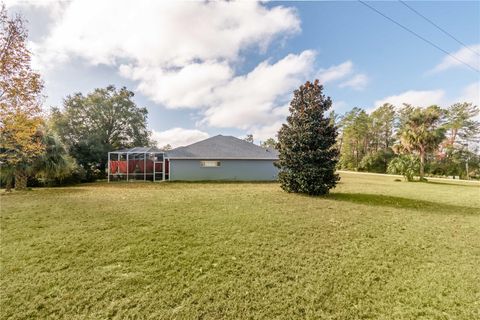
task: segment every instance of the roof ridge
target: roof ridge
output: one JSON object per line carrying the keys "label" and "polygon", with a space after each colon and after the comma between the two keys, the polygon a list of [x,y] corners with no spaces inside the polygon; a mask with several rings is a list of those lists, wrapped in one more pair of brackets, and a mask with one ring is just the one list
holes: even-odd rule
{"label": "roof ridge", "polygon": [[274,160],[279,158],[275,149],[272,150],[244,140],[240,138],[233,136],[216,135],[189,145],[176,148],[169,151],[168,153],[172,158],[195,159],[203,158],[234,159],[270,159]]}

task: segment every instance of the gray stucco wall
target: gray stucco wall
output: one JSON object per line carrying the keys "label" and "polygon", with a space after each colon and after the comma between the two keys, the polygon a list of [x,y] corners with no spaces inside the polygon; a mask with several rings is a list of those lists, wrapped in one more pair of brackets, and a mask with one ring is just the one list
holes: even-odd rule
{"label": "gray stucco wall", "polygon": [[270,160],[217,160],[221,162],[220,167],[203,167],[199,164],[201,160],[186,160],[170,159],[170,180],[182,180],[193,181],[198,180],[226,180],[249,181],[269,181],[277,179],[278,170],[273,164],[274,161]]}

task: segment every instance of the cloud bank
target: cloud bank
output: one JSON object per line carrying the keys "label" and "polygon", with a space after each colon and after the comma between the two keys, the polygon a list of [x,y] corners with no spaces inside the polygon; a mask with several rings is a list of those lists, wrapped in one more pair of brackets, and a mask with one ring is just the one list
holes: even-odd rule
{"label": "cloud bank", "polygon": [[439,89],[433,90],[411,90],[407,91],[380,99],[374,102],[374,108],[368,111],[372,111],[385,103],[389,103],[397,107],[402,107],[404,103],[406,104],[410,104],[415,107],[427,107],[431,105],[438,105],[444,107],[446,107],[455,103],[461,103],[465,102],[480,106],[480,82],[475,82],[468,85],[462,89],[459,95],[453,96],[447,96],[444,90]]}
{"label": "cloud bank", "polygon": [[428,90],[420,91],[414,90],[410,90],[396,95],[392,95],[376,101],[374,103],[375,106],[380,106],[385,103],[389,103],[399,107],[403,106],[403,103],[410,104],[414,106],[428,106],[437,104],[441,104],[444,102],[445,92],[442,90]]}
{"label": "cloud bank", "polygon": [[153,130],[152,133],[152,139],[156,142],[158,147],[163,147],[169,144],[173,147],[178,147],[188,145],[192,143],[200,141],[205,139],[209,137],[208,133],[195,129],[186,129],[177,127],[161,132]]}
{"label": "cloud bank", "polygon": [[315,53],[307,50],[298,54],[291,54],[274,62],[267,59],[245,74],[239,75],[236,70],[249,51],[264,52],[276,41],[281,41],[301,31],[300,21],[295,10],[281,5],[268,8],[262,4],[254,2],[187,2],[147,1],[133,2],[128,0],[95,2],[74,0],[68,3],[47,36],[41,42],[32,44],[36,57],[35,61],[40,69],[47,70],[78,57],[92,65],[105,65],[117,68],[120,75],[138,83],[137,89],[153,101],[171,109],[195,109],[203,118],[201,124],[218,127],[232,127],[246,129],[272,122],[269,116],[282,114],[277,108],[283,106],[284,92],[290,91],[308,77],[308,64],[313,64]]}
{"label": "cloud bank", "polygon": [[[145,1],[133,2],[129,0],[109,1],[73,0],[60,4],[48,1],[41,4],[54,6],[57,13],[47,35],[40,41],[31,44],[35,57],[34,62],[39,69],[45,71],[79,60],[91,65],[105,65],[117,70],[119,75],[138,84],[136,89],[152,101],[168,109],[190,109],[195,115],[197,128],[205,131],[205,127],[241,129],[256,134],[256,138],[263,139],[274,135],[287,115],[291,92],[302,83],[316,76],[324,83],[337,83],[338,87],[362,90],[368,82],[367,76],[355,72],[353,62],[349,60],[325,69],[316,69],[316,53],[311,50],[293,53],[274,59],[266,57],[257,65],[245,72],[242,68],[249,54],[264,54],[272,47],[279,46],[290,37],[301,32],[301,22],[294,8],[282,5],[268,6],[258,2],[242,1],[235,2]],[[175,128],[177,134],[186,136],[191,133],[186,129]],[[162,137],[172,132],[167,129]],[[14,2],[21,5],[25,2]]]}

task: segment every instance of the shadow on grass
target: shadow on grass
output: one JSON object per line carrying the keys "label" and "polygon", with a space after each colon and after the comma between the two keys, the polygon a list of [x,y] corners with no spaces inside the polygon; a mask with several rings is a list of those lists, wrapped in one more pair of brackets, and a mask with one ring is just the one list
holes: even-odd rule
{"label": "shadow on grass", "polygon": [[372,206],[389,207],[393,208],[423,211],[434,213],[459,214],[476,215],[480,215],[480,209],[471,207],[446,204],[428,201],[413,199],[391,196],[375,194],[351,193],[332,193],[325,198],[332,200],[343,201]]}

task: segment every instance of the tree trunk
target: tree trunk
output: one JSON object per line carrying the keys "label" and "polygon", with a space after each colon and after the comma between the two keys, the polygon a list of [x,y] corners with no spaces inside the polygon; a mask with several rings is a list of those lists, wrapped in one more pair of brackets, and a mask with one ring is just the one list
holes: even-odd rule
{"label": "tree trunk", "polygon": [[342,152],[343,142],[343,140],[344,136],[343,131],[340,139],[339,148],[340,152]]}
{"label": "tree trunk", "polygon": [[424,178],[424,168],[425,156],[425,152],[421,151],[420,154],[420,180],[421,182]]}
{"label": "tree trunk", "polygon": [[358,170],[359,154],[359,143],[357,139],[356,141],[356,145],[355,150],[356,148],[355,159],[355,169]]}
{"label": "tree trunk", "polygon": [[27,179],[28,177],[26,172],[25,169],[21,168],[16,168],[15,171],[15,190],[25,190],[27,187]]}
{"label": "tree trunk", "polygon": [[13,185],[13,181],[11,180],[14,180],[10,177],[7,177],[6,184],[6,192],[11,192]]}
{"label": "tree trunk", "polygon": [[450,145],[452,148],[455,142],[458,130],[456,129],[452,129],[452,134],[450,142]]}

